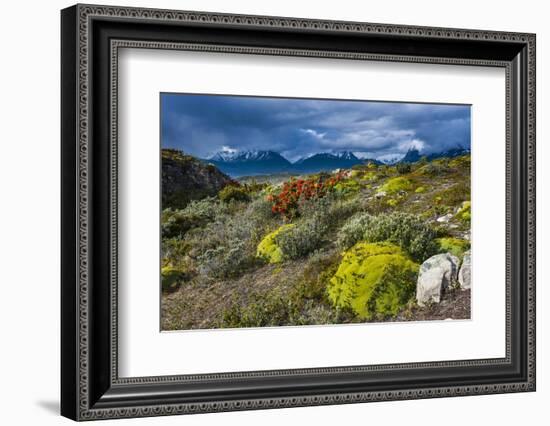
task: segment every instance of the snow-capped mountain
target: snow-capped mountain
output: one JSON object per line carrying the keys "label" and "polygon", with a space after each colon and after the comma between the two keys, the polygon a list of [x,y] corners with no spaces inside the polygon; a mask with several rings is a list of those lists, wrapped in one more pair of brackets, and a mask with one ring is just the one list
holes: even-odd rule
{"label": "snow-capped mountain", "polygon": [[404,159],[403,155],[383,155],[385,156],[377,157],[377,161],[381,164],[388,165],[392,165],[398,163],[403,157]]}
{"label": "snow-capped mountain", "polygon": [[421,157],[419,150],[415,149],[416,148],[412,148],[407,151],[407,152],[404,157],[403,157],[397,162],[406,163],[413,163],[419,161]]}
{"label": "snow-capped mountain", "polygon": [[340,152],[330,152],[318,153],[308,157],[300,159],[293,164],[293,170],[303,173],[313,173],[321,171],[329,171],[340,168],[348,168],[353,166],[353,165],[362,163],[363,161],[356,157],[352,152],[346,151]]}
{"label": "snow-capped mountain", "polygon": [[225,150],[217,153],[208,159],[211,161],[237,162],[250,161],[260,161],[283,158],[281,155],[273,151],[261,151],[253,150],[239,151],[233,150],[229,151]]}
{"label": "snow-capped mountain", "polygon": [[255,150],[239,151],[232,149],[224,149],[204,161],[212,164],[231,177],[236,177],[285,173],[294,173],[301,174],[350,168],[357,164],[364,164],[370,162],[381,165],[382,164],[392,165],[402,162],[414,163],[424,156],[429,160],[446,157],[450,158],[470,153],[468,149],[458,147],[443,152],[424,154],[412,147],[405,155],[386,155],[376,159],[358,158],[353,152],[347,151],[317,153],[300,159],[292,163],[280,154],[274,151],[264,150]]}
{"label": "snow-capped mountain", "polygon": [[225,150],[215,154],[206,161],[215,165],[223,172],[233,177],[280,173],[290,170],[292,166],[290,162],[278,153],[273,151],[255,151],[249,150],[245,151]]}

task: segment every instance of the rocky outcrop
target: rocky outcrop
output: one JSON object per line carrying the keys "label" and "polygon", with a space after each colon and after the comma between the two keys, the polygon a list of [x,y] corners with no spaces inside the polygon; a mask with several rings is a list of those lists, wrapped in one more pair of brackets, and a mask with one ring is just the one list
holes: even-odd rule
{"label": "rocky outcrop", "polygon": [[162,209],[170,207],[178,209],[184,208],[190,201],[216,195],[223,187],[232,182],[231,178],[223,173],[213,165],[205,163],[191,156],[184,154],[180,151],[169,149],[162,149]]}
{"label": "rocky outcrop", "polygon": [[435,255],[426,260],[420,267],[416,290],[416,298],[418,305],[423,306],[430,301],[436,303],[440,303],[442,292],[453,283],[457,279],[459,260],[457,257],[449,253]]}
{"label": "rocky outcrop", "polygon": [[469,250],[464,253],[462,264],[458,275],[458,279],[461,289],[471,289],[471,255]]}

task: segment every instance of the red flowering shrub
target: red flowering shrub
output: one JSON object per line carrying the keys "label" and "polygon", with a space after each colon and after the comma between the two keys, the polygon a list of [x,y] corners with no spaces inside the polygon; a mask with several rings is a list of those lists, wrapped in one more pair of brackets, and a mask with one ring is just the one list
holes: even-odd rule
{"label": "red flowering shrub", "polygon": [[315,198],[322,198],[329,192],[333,190],[334,186],[343,179],[343,175],[339,173],[335,175],[327,178],[296,179],[292,178],[283,184],[281,191],[277,194],[271,194],[267,196],[267,200],[272,203],[272,212],[281,214],[287,219],[291,219],[297,215],[299,205],[305,201]]}

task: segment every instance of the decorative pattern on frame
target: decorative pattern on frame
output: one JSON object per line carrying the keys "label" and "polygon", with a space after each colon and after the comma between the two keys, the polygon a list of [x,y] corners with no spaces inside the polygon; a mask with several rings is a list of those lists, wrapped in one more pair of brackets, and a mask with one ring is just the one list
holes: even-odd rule
{"label": "decorative pattern on frame", "polygon": [[[78,5],[78,171],[78,292],[78,417],[83,420],[117,417],[137,417],[144,416],[317,405],[340,404],[358,402],[409,399],[511,392],[534,389],[535,375],[535,173],[535,36],[527,34],[376,24],[190,12]],[[90,20],[95,17],[137,18],[148,21],[158,20],[180,22],[220,23],[265,28],[298,28],[328,31],[407,35],[419,37],[479,40],[495,40],[526,43],[528,47],[528,190],[528,224],[529,244],[527,249],[528,287],[528,333],[527,338],[528,382],[478,386],[459,386],[377,392],[369,392],[214,402],[195,404],[171,404],[124,409],[90,409],[88,384],[89,366],[89,329],[88,325],[89,255],[89,184],[89,120],[89,70],[88,65]],[[502,62],[457,59],[431,58],[335,52],[240,47],[133,41],[112,41],[111,72],[111,118],[116,124],[117,64],[117,49],[121,47],[218,51],[233,53],[310,56],[347,59],[363,59],[385,61],[418,62],[494,66],[505,66]],[[266,376],[310,373],[324,373],[348,371],[366,371],[412,367],[408,364],[297,370],[280,370],[267,372],[231,373],[214,375],[149,377],[145,378],[119,379],[117,373],[117,350],[113,350],[111,378],[114,383],[159,383],[186,380],[229,378],[260,375]],[[113,211],[111,251],[112,269],[111,332],[113,349],[117,347],[116,238],[116,207]],[[510,353],[510,269],[507,261],[506,306],[506,361]],[[117,135],[116,126],[111,126],[112,155],[112,206],[116,206],[116,144]],[[414,366],[450,366],[491,364],[497,360],[470,360],[464,361],[414,364]],[[507,176],[511,160],[509,142],[511,130],[507,128]],[[506,181],[507,208],[510,202],[510,182]],[[510,113],[510,97],[507,89],[506,102],[507,117]],[[506,66],[507,87],[510,87],[510,69]],[[510,225],[510,218],[508,213],[505,221]],[[507,242],[507,260],[510,249]]]}

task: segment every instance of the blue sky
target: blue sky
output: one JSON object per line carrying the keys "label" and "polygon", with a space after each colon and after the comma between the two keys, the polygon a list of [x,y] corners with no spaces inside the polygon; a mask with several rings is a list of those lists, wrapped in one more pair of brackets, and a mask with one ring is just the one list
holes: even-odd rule
{"label": "blue sky", "polygon": [[163,94],[161,96],[161,145],[165,148],[176,148],[200,158],[207,158],[219,151],[244,150],[270,150],[278,152],[291,161],[320,152],[341,151],[351,151],[360,157],[386,159],[404,155],[409,148],[414,147],[427,154],[457,147],[470,148],[470,105],[456,105],[303,99],[181,94]]}

